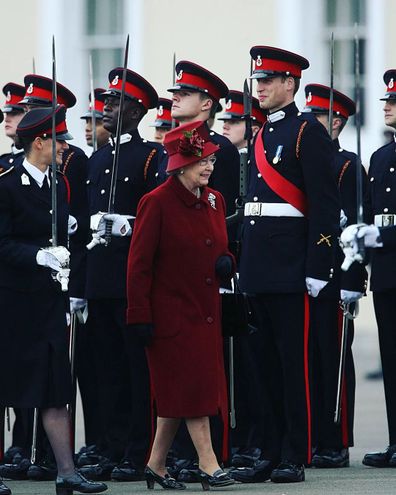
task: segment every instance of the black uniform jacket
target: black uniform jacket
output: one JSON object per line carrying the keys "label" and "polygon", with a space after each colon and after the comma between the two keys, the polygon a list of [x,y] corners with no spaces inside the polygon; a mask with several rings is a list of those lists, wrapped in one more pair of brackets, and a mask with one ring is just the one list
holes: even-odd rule
{"label": "black uniform jacket", "polygon": [[[60,283],[52,281],[51,272],[48,268],[36,265],[36,254],[40,248],[51,246],[52,228],[52,208],[50,192],[43,192],[32,177],[28,173],[22,165],[15,168],[11,168],[0,176],[0,287],[9,288],[22,291],[36,291],[56,287],[60,292]],[[58,245],[67,246],[67,221],[69,213],[69,208],[67,202],[67,188],[63,175],[59,173],[57,179],[58,213]]]}
{"label": "black uniform jacket", "polygon": [[[163,160],[163,147],[157,143],[149,142],[142,139],[137,130],[130,135],[124,135],[121,141],[115,199],[115,213],[136,216],[137,205],[142,196],[157,186],[158,161]],[[86,296],[93,299],[104,298],[126,298],[126,269],[129,246],[131,237],[113,237],[108,246],[98,245],[88,252],[87,259],[87,271]],[[109,143],[95,152],[88,160],[88,173],[87,186],[90,216],[99,212],[108,212],[109,202],[109,195],[114,147]]]}
{"label": "black uniform jacket", "polygon": [[25,156],[23,150],[17,150],[15,147],[14,152],[7,153],[0,155],[0,173],[12,167],[12,166],[16,166],[22,163]]}
{"label": "black uniform jacket", "polygon": [[[330,139],[326,131],[313,115],[300,113],[295,104],[291,103],[282,109],[285,114],[284,118],[273,123],[268,121],[265,125],[262,138],[265,144],[266,160],[285,178],[304,192],[308,202],[308,216],[300,217],[246,216],[243,224],[242,252],[240,265],[241,283],[243,290],[249,293],[276,293],[299,292],[306,290],[305,278],[310,277],[322,280],[330,280],[334,272],[335,254],[338,242],[340,207],[338,188],[334,176],[334,156]],[[286,203],[283,199],[275,193],[263,179],[257,167],[253,153],[251,159],[248,195],[247,202],[275,203]],[[275,165],[273,160],[278,151],[278,161]]]}
{"label": "black uniform jacket", "polygon": [[[369,179],[371,206],[373,215],[392,215],[394,220],[396,214],[396,143],[393,141],[378,149],[371,157],[369,171]],[[372,291],[382,291],[396,288],[396,250],[384,248],[380,249],[374,249],[372,253],[372,265],[370,287]],[[370,219],[373,223],[374,218]]]}
{"label": "black uniform jacket", "polygon": [[70,296],[83,298],[85,293],[86,259],[86,245],[89,239],[89,218],[87,194],[86,188],[87,172],[87,163],[88,159],[83,150],[77,147],[69,145],[69,149],[64,152],[61,170],[66,177],[70,187],[70,214],[76,218],[78,223],[78,228],[76,232],[70,236],[69,244],[71,255],[70,266],[71,272],[70,277],[69,288]]}

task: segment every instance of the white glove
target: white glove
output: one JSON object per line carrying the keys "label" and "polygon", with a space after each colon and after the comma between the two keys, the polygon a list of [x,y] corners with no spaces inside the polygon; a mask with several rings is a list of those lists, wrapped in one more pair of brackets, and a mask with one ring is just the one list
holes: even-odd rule
{"label": "white glove", "polygon": [[69,215],[68,220],[68,235],[72,235],[77,231],[78,227],[77,219],[73,216],[71,215]]}
{"label": "white glove", "polygon": [[358,229],[357,237],[360,239],[364,237],[364,243],[365,247],[373,248],[382,247],[383,245],[382,241],[380,241],[380,232],[378,227],[374,225],[364,225]]}
{"label": "white glove", "polygon": [[306,280],[306,286],[308,294],[313,297],[317,297],[319,293],[328,283],[328,281],[325,281],[309,277],[306,277],[305,282]]}
{"label": "white glove", "polygon": [[37,264],[43,266],[48,267],[57,272],[59,272],[63,269],[67,269],[69,265],[70,257],[70,253],[65,247],[61,246],[51,247],[43,248],[39,250],[36,256],[36,260]]}
{"label": "white glove", "polygon": [[340,211],[340,228],[343,229],[344,229],[347,223],[348,219],[346,215],[344,210],[342,208]]}
{"label": "white glove", "polygon": [[83,310],[87,304],[87,300],[85,299],[80,298],[70,297],[70,313],[73,314],[80,310]]}
{"label": "white glove", "polygon": [[112,226],[111,235],[116,236],[131,236],[132,230],[128,220],[136,217],[129,215],[112,214],[108,213],[99,212],[96,214],[91,216],[90,226],[92,231],[92,238],[91,242],[87,246],[88,251],[99,244],[106,244],[106,239],[103,238],[106,232],[106,220],[111,222]]}
{"label": "white glove", "polygon": [[341,301],[345,303],[345,304],[349,304],[357,301],[363,297],[363,293],[361,292],[345,290],[341,289],[340,294]]}

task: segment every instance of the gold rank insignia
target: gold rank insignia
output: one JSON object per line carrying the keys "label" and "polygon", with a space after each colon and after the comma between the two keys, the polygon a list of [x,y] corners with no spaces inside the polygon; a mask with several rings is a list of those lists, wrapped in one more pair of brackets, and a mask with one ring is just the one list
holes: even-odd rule
{"label": "gold rank insignia", "polygon": [[329,235],[325,236],[324,234],[320,233],[320,238],[317,242],[317,245],[319,245],[323,243],[326,243],[328,247],[331,247],[331,243],[330,238],[331,240],[331,235]]}

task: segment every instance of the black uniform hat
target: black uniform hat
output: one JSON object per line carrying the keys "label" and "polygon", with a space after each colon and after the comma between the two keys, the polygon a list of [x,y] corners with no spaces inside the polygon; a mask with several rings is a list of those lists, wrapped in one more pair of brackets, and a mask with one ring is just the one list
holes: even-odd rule
{"label": "black uniform hat", "polygon": [[4,119],[3,114],[3,113],[0,109],[0,125],[3,121],[3,117]]}
{"label": "black uniform hat", "polygon": [[8,82],[2,89],[4,95],[6,96],[6,100],[5,104],[2,109],[4,113],[19,112],[24,112],[25,110],[24,106],[19,103],[23,97],[25,93],[25,87],[21,85],[12,82]]}
{"label": "black uniform hat", "polygon": [[[50,106],[52,103],[52,79],[47,77],[34,74],[25,75],[24,81],[26,92],[23,99],[19,103],[40,106]],[[57,83],[57,103],[63,105],[67,108],[73,107],[76,103],[76,98],[72,92],[60,83]]]}
{"label": "black uniform hat", "polygon": [[289,51],[269,46],[255,46],[250,49],[250,54],[254,62],[254,69],[251,78],[256,79],[261,79],[283,75],[301,78],[301,72],[309,67],[309,63],[307,59],[299,55]]}
{"label": "black uniform hat", "polygon": [[175,68],[176,72],[176,84],[167,91],[172,92],[184,89],[198,91],[207,94],[215,100],[218,101],[223,98],[228,94],[228,87],[221,79],[211,72],[204,68],[190,61],[182,60],[177,63]]}
{"label": "black uniform hat", "polygon": [[164,128],[169,129],[172,125],[172,119],[171,114],[172,100],[165,98],[158,98],[157,113],[155,121],[150,125],[151,127]]}
{"label": "black uniform hat", "polygon": [[[330,94],[331,88],[320,84],[309,84],[305,86],[306,104],[304,111],[307,111],[315,113],[328,113],[330,106]],[[355,102],[339,91],[333,89],[333,114],[340,115],[345,118],[355,114],[356,108]]]}
{"label": "black uniform hat", "polygon": [[[103,112],[104,102],[105,96],[103,96],[106,90],[102,88],[94,88],[94,105],[95,117],[100,120],[103,119]],[[91,105],[91,93],[89,93],[89,110],[79,118],[83,119],[91,119],[93,113]]]}
{"label": "black uniform hat", "polygon": [[383,78],[384,81],[387,86],[387,87],[386,93],[384,97],[379,100],[384,101],[391,99],[391,100],[396,99],[396,69],[390,69],[385,72]]}
{"label": "black uniform hat", "polygon": [[[137,73],[127,68],[125,90],[125,96],[133,100],[136,100],[144,106],[146,110],[157,107],[158,94],[151,84],[145,79]],[[111,70],[108,77],[110,84],[109,88],[102,94],[111,96],[120,97],[122,88],[122,84],[123,68],[119,67]]]}
{"label": "black uniform hat", "polygon": [[[19,137],[24,137],[31,138],[42,137],[44,138],[52,136],[52,108],[38,108],[31,110],[23,117],[18,126],[16,132]],[[61,141],[74,139],[67,130],[65,116],[66,118],[66,107],[63,105],[58,105],[55,111],[56,113],[56,139]]]}
{"label": "black uniform hat", "polygon": [[[225,112],[217,119],[222,121],[229,120],[239,120],[243,119],[244,115],[243,92],[235,90],[230,90],[226,98]],[[251,116],[252,120],[260,124],[261,125],[265,123],[267,119],[266,116],[266,112],[260,108],[258,99],[253,97],[252,100],[252,105]]]}

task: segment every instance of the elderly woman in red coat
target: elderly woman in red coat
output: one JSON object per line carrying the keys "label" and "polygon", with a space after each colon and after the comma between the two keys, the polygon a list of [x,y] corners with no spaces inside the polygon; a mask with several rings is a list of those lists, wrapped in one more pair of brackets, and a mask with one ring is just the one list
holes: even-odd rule
{"label": "elderly woman in red coat", "polygon": [[142,198],[139,205],[128,260],[127,291],[128,301],[127,320],[130,330],[146,344],[153,399],[157,413],[157,427],[150,457],[145,471],[148,488],[152,488],[155,481],[165,488],[184,489],[185,485],[169,477],[165,465],[166,457],[182,418],[185,418],[188,430],[199,457],[199,476],[203,487],[232,485],[233,480],[220,468],[212,447],[208,417],[221,414],[226,432],[227,424],[227,393],[223,357],[219,287],[221,279],[232,276],[233,259],[227,248],[224,200],[220,193],[207,187],[214,165],[217,146],[211,142],[206,125],[200,121],[183,125],[167,133],[164,144],[169,156],[167,171],[171,176],[165,183]]}

